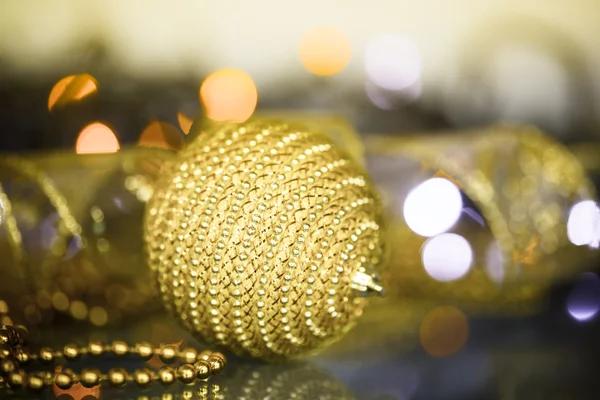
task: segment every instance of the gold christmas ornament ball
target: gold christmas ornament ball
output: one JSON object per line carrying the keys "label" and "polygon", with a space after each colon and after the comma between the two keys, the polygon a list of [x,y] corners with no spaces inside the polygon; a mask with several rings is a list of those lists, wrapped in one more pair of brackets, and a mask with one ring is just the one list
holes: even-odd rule
{"label": "gold christmas ornament ball", "polygon": [[145,239],[150,265],[155,273],[163,302],[188,330],[211,343],[222,346],[238,354],[273,360],[295,357],[311,353],[338,339],[353,325],[368,303],[367,294],[383,290],[378,286],[376,271],[382,257],[382,213],[378,196],[362,167],[334,145],[327,135],[308,131],[303,127],[270,120],[258,120],[243,124],[225,124],[201,133],[176,159],[165,165],[147,209],[145,224]]}

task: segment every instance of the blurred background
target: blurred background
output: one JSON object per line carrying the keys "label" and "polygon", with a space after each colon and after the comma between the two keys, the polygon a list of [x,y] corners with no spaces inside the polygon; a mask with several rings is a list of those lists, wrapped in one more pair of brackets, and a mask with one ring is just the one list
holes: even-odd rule
{"label": "blurred background", "polygon": [[[600,131],[600,3],[593,0],[551,2],[538,0],[440,1],[359,1],[308,0],[297,3],[267,0],[245,2],[184,0],[162,1],[0,0],[0,150],[6,153],[76,154],[109,153],[136,146],[178,150],[184,145],[193,120],[240,121],[265,113],[343,117],[349,124],[336,120],[337,127],[363,137],[411,137],[427,143],[445,132],[475,129],[503,122],[531,124],[568,147],[584,162],[597,189]],[[550,255],[544,262],[571,271],[544,284],[543,294],[533,295],[528,285],[506,308],[499,297],[472,302],[480,281],[463,280],[465,286],[441,286],[448,282],[460,281],[484,255],[473,255],[470,244],[489,233],[480,203],[455,187],[434,189],[446,206],[456,199],[459,215],[441,228],[412,243],[422,276],[402,276],[398,279],[411,282],[400,307],[375,313],[346,340],[305,367],[310,382],[326,382],[316,390],[333,398],[386,399],[595,399],[600,392],[595,370],[600,354],[600,321],[595,317],[600,309],[600,278],[596,275],[600,213],[592,189],[555,199],[566,219],[579,203],[569,238],[571,244],[585,247],[586,259]],[[130,180],[120,197],[87,198],[82,209],[92,204],[87,230],[96,237],[94,244],[101,254],[122,213],[132,214],[126,195],[143,204],[148,197],[143,185]],[[430,175],[412,166],[371,162],[379,156],[371,153],[369,166],[378,184],[393,189],[401,177],[411,184],[401,189],[403,197],[428,178],[450,178],[433,168]],[[295,374],[297,366],[275,370],[264,365],[258,378],[244,364],[219,383],[234,397],[252,379],[267,379],[263,389],[286,373]],[[48,305],[96,327],[104,327],[111,313],[49,293]],[[441,258],[455,260],[454,272],[434,261],[426,265],[426,249],[445,235],[456,235],[440,249],[460,249]],[[178,341],[184,333],[151,321],[153,339]],[[381,313],[386,315],[385,335],[368,340]],[[94,187],[111,193],[111,183],[125,179],[120,175]],[[62,171],[67,167],[49,158],[42,165]],[[73,176],[61,171],[62,188],[72,186]],[[77,161],[68,168],[95,169],[94,165]],[[509,153],[500,169],[520,162]],[[32,323],[45,319],[37,310],[28,314]],[[45,211],[40,213],[46,232],[50,222]],[[419,227],[404,217],[413,233],[419,233]],[[473,139],[457,138],[467,149]],[[519,301],[536,297],[535,307]],[[426,211],[417,207],[416,221]],[[422,205],[431,192],[415,202]],[[73,241],[66,248],[82,247]]]}
{"label": "blurred background", "polygon": [[[225,69],[206,89],[205,96],[216,107],[224,101],[240,119],[257,109],[289,108],[339,114],[348,118],[361,132],[402,132],[451,126],[460,127],[505,120],[535,123],[565,141],[597,137],[600,88],[600,50],[597,45],[599,5],[591,0],[549,4],[543,1],[432,1],[418,2],[376,0],[368,2],[309,1],[293,5],[268,1],[237,2],[177,1],[49,1],[42,3],[27,0],[16,2],[4,1],[0,27],[0,49],[2,124],[7,132],[19,129],[20,135],[3,135],[3,149],[73,147],[78,132],[89,120],[100,119],[112,124],[121,143],[134,143],[151,119],[165,120],[179,128],[178,113],[192,119],[200,108],[199,88],[210,73]],[[88,72],[95,80],[95,88],[85,86],[84,80],[66,95],[76,98],[98,90],[100,94],[81,104],[70,122],[40,112],[47,107],[49,90],[63,77]],[[236,91],[234,104],[224,99],[229,93],[222,88],[240,85],[245,89]]]}

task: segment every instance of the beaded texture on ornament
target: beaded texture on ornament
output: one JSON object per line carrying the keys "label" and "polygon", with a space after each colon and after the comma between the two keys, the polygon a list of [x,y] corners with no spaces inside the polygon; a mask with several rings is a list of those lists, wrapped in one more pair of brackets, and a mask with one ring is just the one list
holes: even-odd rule
{"label": "beaded texture on ornament", "polygon": [[353,291],[353,280],[357,273],[374,273],[382,258],[381,207],[377,193],[363,168],[335,146],[327,136],[283,123],[258,120],[241,125],[226,125],[203,134],[183,151],[175,162],[166,164],[147,209],[145,236],[150,265],[156,274],[163,302],[190,332],[241,355],[248,355],[269,360],[277,360],[309,354],[340,338],[359,318],[369,301]]}
{"label": "beaded texture on ornament", "polygon": [[[212,375],[219,374],[226,364],[226,359],[223,354],[207,350],[199,351],[191,347],[180,350],[171,345],[153,346],[146,342],[140,342],[132,346],[122,341],[115,341],[109,344],[94,341],[83,347],[73,344],[67,344],[60,350],[45,347],[34,353],[26,347],[27,335],[26,328],[3,323],[0,327],[0,387],[12,389],[28,389],[36,391],[55,385],[59,388],[65,390],[78,383],[87,388],[107,383],[115,387],[121,387],[128,383],[134,383],[141,387],[146,387],[155,382],[168,385],[178,382],[190,384],[197,380],[206,380]],[[69,369],[63,369],[58,372],[40,371],[30,371],[24,367],[35,361],[42,365],[49,365],[60,359],[66,361],[74,361],[83,356],[100,356],[107,353],[122,357],[128,354],[136,355],[147,361],[155,355],[168,365],[180,360],[184,363],[178,366],[165,365],[157,371],[147,368],[138,369],[131,373],[122,368],[112,368],[105,374],[94,368],[82,369],[78,374]],[[5,317],[9,311],[5,302],[0,300],[0,317]],[[2,318],[3,322],[8,322],[9,318]]]}

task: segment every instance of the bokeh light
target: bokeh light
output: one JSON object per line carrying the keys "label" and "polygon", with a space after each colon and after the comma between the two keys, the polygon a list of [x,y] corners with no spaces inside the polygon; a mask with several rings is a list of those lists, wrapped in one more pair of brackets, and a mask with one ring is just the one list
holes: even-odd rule
{"label": "bokeh light", "polygon": [[319,76],[332,76],[344,70],[350,61],[351,53],[351,46],[350,42],[344,33],[338,29],[333,27],[318,27],[310,30],[303,35],[299,43],[299,56],[304,67],[310,72]]}
{"label": "bokeh light", "polygon": [[386,34],[375,38],[367,47],[365,57],[365,64],[366,72],[370,80],[378,86],[384,89],[398,91],[406,89],[414,85],[420,81],[422,66],[421,55],[417,44],[411,39],[403,35],[391,34]]}
{"label": "bokeh light", "polygon": [[471,267],[473,260],[473,251],[468,241],[463,237],[459,235],[451,233],[446,233],[434,237],[427,240],[422,249],[422,259],[423,265],[428,274],[436,280],[444,282],[456,280],[466,275]]}
{"label": "bokeh light", "polygon": [[215,71],[208,76],[201,85],[200,92],[200,98],[206,109],[206,113],[209,118],[215,121],[225,121],[242,122],[248,119],[253,113],[256,107],[258,99],[258,95],[256,87],[251,77],[247,73],[236,69],[228,68]]}
{"label": "bokeh light", "polygon": [[495,239],[488,247],[485,254],[485,265],[484,269],[490,280],[498,284],[503,283],[505,275],[504,264],[504,257],[502,251],[498,242]]}
{"label": "bokeh light", "polygon": [[1,227],[5,220],[6,210],[1,194],[0,196],[0,227]]}
{"label": "bokeh light", "polygon": [[396,92],[391,92],[381,88],[368,80],[365,84],[365,91],[368,97],[374,105],[383,110],[392,110],[396,107],[396,103],[395,99],[393,95]]}
{"label": "bokeh light", "polygon": [[138,142],[139,146],[161,148],[171,150],[180,150],[183,146],[184,142],[182,133],[174,126],[166,122],[154,121],[147,126],[142,133]]}
{"label": "bokeh light", "polygon": [[383,110],[391,110],[399,108],[419,98],[421,94],[421,84],[418,82],[400,91],[393,91],[382,88],[370,81],[365,82],[365,91],[370,101],[377,107]]}
{"label": "bokeh light", "polygon": [[567,234],[570,241],[577,246],[582,246],[587,245],[593,248],[598,248],[600,245],[600,209],[594,200],[584,200],[574,205],[570,211],[567,223]]}
{"label": "bokeh light", "polygon": [[92,324],[96,326],[103,326],[107,324],[108,322],[108,315],[107,311],[103,308],[98,306],[95,306],[90,309],[89,315],[89,319]]}
{"label": "bokeh light", "polygon": [[65,77],[58,81],[53,87],[49,95],[48,102],[48,109],[50,110],[54,107],[58,100],[65,91],[68,85],[73,81],[75,77],[73,74],[69,76]]}
{"label": "bokeh light", "polygon": [[51,213],[45,218],[41,221],[40,228],[40,243],[43,248],[47,250],[52,248],[58,235],[56,228],[59,217],[58,213]]}
{"label": "bokeh light", "polygon": [[445,357],[456,353],[464,346],[467,341],[469,333],[469,328],[468,319],[462,311],[454,307],[448,306],[436,307],[428,313],[423,319],[420,326],[419,336],[421,344],[425,351],[432,356],[437,357]]}
{"label": "bokeh light", "polygon": [[193,120],[182,113],[180,111],[177,115],[179,126],[183,133],[186,135],[188,134],[190,130],[193,123]]}
{"label": "bokeh light", "polygon": [[463,205],[461,193],[458,187],[452,182],[444,178],[432,178],[417,186],[409,192],[404,202],[403,213],[405,221],[410,229],[421,236],[430,237],[444,232],[451,228],[458,220],[461,214]]}
{"label": "bokeh light", "polygon": [[[71,388],[67,389],[61,389],[54,383],[52,386],[52,390],[56,399],[62,399],[82,400],[97,399],[101,399],[101,389],[99,385],[87,388],[80,383],[73,384]],[[63,366],[56,366],[54,372],[57,373],[63,370]]]}
{"label": "bokeh light", "polygon": [[99,122],[95,122],[83,128],[78,137],[76,144],[76,154],[114,153],[120,149],[119,142],[114,132],[107,126]]}
{"label": "bokeh light", "polygon": [[581,322],[590,320],[594,318],[600,309],[600,278],[594,273],[585,273],[582,274],[573,288],[567,299],[567,311],[574,319]]}
{"label": "bokeh light", "polygon": [[66,261],[72,259],[83,247],[83,240],[81,236],[77,235],[73,236],[69,243],[66,251],[63,257],[63,260]]}
{"label": "bokeh light", "polygon": [[51,110],[56,106],[65,104],[82,99],[97,91],[98,87],[97,80],[89,74],[83,73],[85,74],[73,75],[65,77],[58,81],[51,90],[48,100],[48,109]]}

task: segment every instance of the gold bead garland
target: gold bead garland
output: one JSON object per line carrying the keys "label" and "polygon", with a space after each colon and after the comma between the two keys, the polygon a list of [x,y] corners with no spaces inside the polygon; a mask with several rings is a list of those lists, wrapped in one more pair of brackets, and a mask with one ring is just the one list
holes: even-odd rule
{"label": "gold bead garland", "polygon": [[381,209],[378,197],[362,168],[334,146],[325,135],[306,131],[304,127],[260,119],[243,125],[226,125],[201,134],[173,162],[167,163],[148,206],[145,233],[150,266],[156,273],[163,301],[187,329],[209,341],[226,347],[237,353],[271,360],[302,355],[315,350],[338,338],[351,327],[367,305],[367,299],[360,295],[372,290],[379,291],[374,274],[382,256]]}
{"label": "gold bead garland", "polygon": [[[223,354],[206,350],[199,352],[192,347],[179,351],[173,346],[162,346],[155,348],[148,343],[141,342],[131,346],[122,341],[115,341],[109,344],[94,341],[82,347],[72,343],[66,345],[60,350],[44,347],[36,353],[26,348],[26,328],[3,324],[0,327],[0,388],[40,390],[55,385],[60,389],[66,390],[78,383],[87,388],[107,383],[114,387],[119,387],[129,383],[135,383],[142,388],[157,382],[167,386],[176,382],[190,384],[197,380],[206,380],[212,375],[219,374],[226,364],[226,359]],[[78,374],[69,369],[62,369],[58,372],[40,371],[30,371],[25,367],[36,361],[43,365],[53,364],[59,359],[74,361],[85,355],[97,357],[107,353],[120,357],[128,354],[137,355],[146,360],[156,355],[166,364],[171,364],[180,359],[183,363],[178,366],[165,365],[156,372],[147,368],[138,369],[131,373],[122,368],[112,368],[105,375],[95,368],[85,368]],[[4,317],[9,312],[6,303],[0,300],[0,317]]]}

